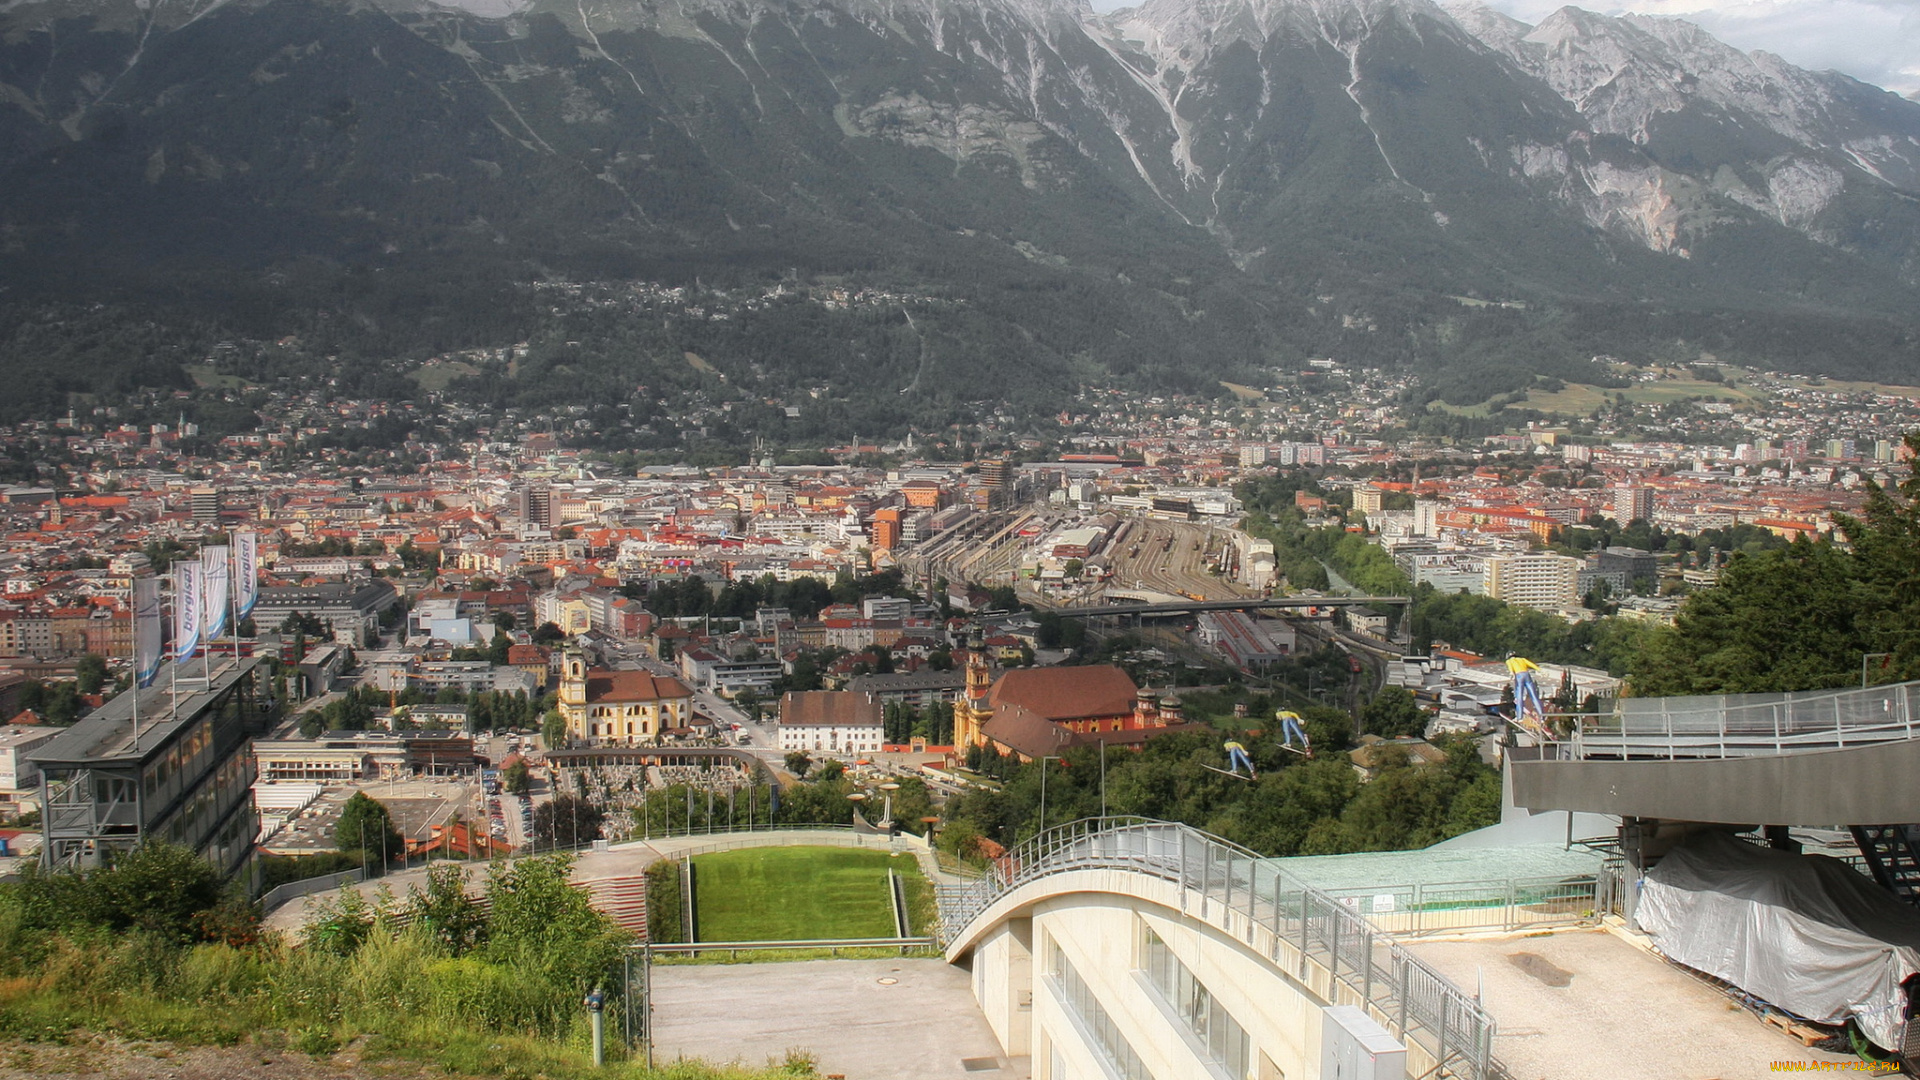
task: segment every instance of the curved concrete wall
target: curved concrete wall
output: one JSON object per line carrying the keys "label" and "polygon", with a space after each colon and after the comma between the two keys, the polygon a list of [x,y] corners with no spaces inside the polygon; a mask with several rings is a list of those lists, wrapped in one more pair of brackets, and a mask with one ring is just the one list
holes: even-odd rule
{"label": "curved concrete wall", "polygon": [[[971,964],[976,997],[1008,1055],[1031,1055],[1033,1080],[1113,1076],[1086,1016],[1078,1015],[1048,968],[1049,950],[1056,946],[1153,1080],[1248,1080],[1302,1080],[1320,1076],[1322,1009],[1329,1004],[1359,1004],[1355,995],[1338,986],[1322,966],[1267,930],[1174,882],[1116,869],[1068,871],[1033,880],[1009,892],[970,923],[947,950],[950,961]],[[1245,1032],[1252,1047],[1245,1078],[1215,1066],[1175,1007],[1156,990],[1144,969],[1145,931],[1151,930]],[[1434,1064],[1418,1046],[1408,1046],[1409,1073],[1419,1075]]]}

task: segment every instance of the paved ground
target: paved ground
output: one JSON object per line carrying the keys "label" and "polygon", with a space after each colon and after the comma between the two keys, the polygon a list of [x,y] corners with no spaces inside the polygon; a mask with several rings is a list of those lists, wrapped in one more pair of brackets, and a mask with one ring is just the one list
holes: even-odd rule
{"label": "paved ground", "polygon": [[1413,944],[1411,951],[1462,987],[1484,986],[1484,1001],[1498,1025],[1494,1053],[1516,1080],[1742,1080],[1777,1075],[1772,1062],[1841,1062],[1857,1060],[1803,1048],[1798,1041],[1755,1019],[1716,990],[1628,942],[1604,931],[1581,931],[1543,936]]}
{"label": "paved ground", "polygon": [[769,964],[659,966],[653,970],[657,1065],[683,1057],[756,1066],[783,1060],[790,1050],[811,1052],[822,1075],[840,1074],[851,1080],[1023,1080],[1030,1075],[1027,1060],[1001,1058],[996,1041],[972,997],[966,972],[936,959],[830,960]]}

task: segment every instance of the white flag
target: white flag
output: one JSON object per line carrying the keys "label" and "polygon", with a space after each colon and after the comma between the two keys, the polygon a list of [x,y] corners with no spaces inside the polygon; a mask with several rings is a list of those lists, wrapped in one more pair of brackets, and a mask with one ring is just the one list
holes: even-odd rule
{"label": "white flag", "polygon": [[201,581],[203,593],[203,602],[201,614],[203,635],[209,645],[224,634],[227,627],[230,578],[229,563],[229,548],[225,545],[212,545],[201,548]]}
{"label": "white flag", "polygon": [[152,685],[162,661],[164,649],[164,618],[161,601],[159,579],[152,577],[145,577],[134,580],[133,602],[135,671],[136,685],[143,688]]}
{"label": "white flag", "polygon": [[244,619],[250,615],[258,599],[258,535],[253,532],[243,532],[235,534],[234,561],[238,617]]}
{"label": "white flag", "polygon": [[174,584],[174,631],[173,656],[176,662],[184,662],[196,655],[200,639],[202,590],[200,580],[200,562],[189,560],[173,564]]}

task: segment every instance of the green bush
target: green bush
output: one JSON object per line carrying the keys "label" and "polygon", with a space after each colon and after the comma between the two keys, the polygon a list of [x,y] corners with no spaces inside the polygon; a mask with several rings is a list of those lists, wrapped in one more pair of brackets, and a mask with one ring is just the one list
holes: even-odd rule
{"label": "green bush", "polygon": [[683,924],[681,885],[679,863],[669,860],[659,860],[645,870],[649,940],[661,942],[679,942],[685,940],[685,928]]}
{"label": "green bush", "polygon": [[[197,880],[189,861],[169,852],[112,876],[106,872],[37,874],[0,888],[0,1038],[55,1041],[80,1028],[170,1042],[228,1044],[251,1038],[320,1057],[357,1042],[367,1053],[429,1062],[457,1074],[561,1080],[591,1075],[650,1076],[620,1058],[623,1041],[613,1033],[614,1068],[594,1075],[586,1064],[584,993],[596,983],[619,995],[619,968],[627,937],[568,883],[570,856],[545,857],[492,868],[487,878],[492,912],[484,917],[461,897],[462,875],[450,870],[402,902],[379,890],[371,901],[345,889],[296,946],[274,935],[245,941],[193,940],[190,931],[229,902],[219,890],[199,892],[201,910],[168,899],[161,917],[143,920],[120,905],[145,896],[163,867]],[[685,1078],[758,1075],[678,1063],[665,1074]]]}

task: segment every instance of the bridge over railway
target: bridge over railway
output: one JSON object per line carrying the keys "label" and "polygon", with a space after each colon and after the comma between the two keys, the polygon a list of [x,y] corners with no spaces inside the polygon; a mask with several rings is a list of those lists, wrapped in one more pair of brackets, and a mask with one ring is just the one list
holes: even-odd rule
{"label": "bridge over railway", "polygon": [[[1214,611],[1231,611],[1257,609],[1306,609],[1328,607],[1346,607],[1406,605],[1412,603],[1409,597],[1381,596],[1294,596],[1273,598],[1247,598],[1124,603],[1103,605],[1048,608],[1035,612],[1073,618],[1121,615],[1172,615]],[[1000,612],[981,616],[981,622],[1004,621],[1026,613]]]}

